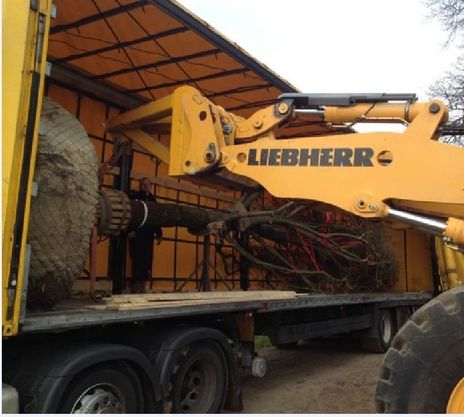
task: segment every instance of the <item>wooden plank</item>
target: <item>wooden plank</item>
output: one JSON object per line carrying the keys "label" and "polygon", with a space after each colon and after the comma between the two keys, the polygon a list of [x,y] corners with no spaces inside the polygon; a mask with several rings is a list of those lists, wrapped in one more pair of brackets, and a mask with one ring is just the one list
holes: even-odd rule
{"label": "wooden plank", "polygon": [[223,291],[201,292],[164,293],[134,294],[129,294],[113,295],[112,297],[104,298],[103,301],[114,303],[134,303],[153,301],[201,300],[211,300],[248,299],[257,299],[294,298],[298,295],[293,291],[274,291]]}
{"label": "wooden plank", "polygon": [[[151,302],[129,303],[109,303],[98,305],[87,305],[83,308],[87,309],[102,311],[123,311],[135,309],[156,309],[174,307],[193,305],[197,304],[199,302],[195,300],[188,300],[184,301],[169,301]],[[223,300],[215,300],[213,301],[203,303],[205,304],[212,304],[223,303]]]}
{"label": "wooden plank", "polygon": [[[202,305],[209,305],[224,304],[225,299],[209,299],[211,300],[189,300],[167,301],[148,302],[130,303],[107,303],[105,307],[109,310],[126,311],[130,310],[147,309],[151,309],[170,308],[195,305],[199,304],[199,301],[202,301]],[[252,301],[252,300],[241,298],[234,299],[229,299],[226,301],[233,302],[239,302]],[[272,298],[272,300],[278,300],[280,299],[285,300],[290,298],[282,295],[281,297]]]}
{"label": "wooden plank", "polygon": [[108,307],[104,304],[95,304],[91,305],[86,305],[83,307],[84,309],[99,310],[108,310]]}

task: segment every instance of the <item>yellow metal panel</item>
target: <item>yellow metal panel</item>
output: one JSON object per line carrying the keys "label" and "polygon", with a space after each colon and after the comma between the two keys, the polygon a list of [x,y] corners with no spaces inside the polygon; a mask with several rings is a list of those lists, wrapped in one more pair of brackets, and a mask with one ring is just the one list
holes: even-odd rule
{"label": "yellow metal panel", "polygon": [[[2,299],[3,303],[3,336],[15,335],[18,331],[21,296],[23,285],[24,261],[26,240],[29,217],[31,186],[34,168],[41,107],[41,100],[46,62],[47,40],[48,40],[50,0],[39,1],[39,11],[30,10],[30,1],[25,0],[19,1],[3,1],[3,104],[3,164],[2,173],[3,177],[2,190],[3,204],[2,211],[3,233]],[[35,118],[35,129],[33,133],[30,161],[25,161],[30,169],[25,191],[26,195],[18,268],[17,275],[13,278],[9,289],[9,281],[20,181],[26,133],[34,71],[40,74],[38,89],[38,100]],[[38,42],[39,21],[42,21],[43,43]],[[37,60],[38,53],[40,44],[42,47],[41,61]]]}
{"label": "yellow metal panel", "polygon": [[[311,199],[332,204],[352,213],[366,217],[382,217],[387,213],[381,212],[385,201],[392,198],[420,202],[435,202],[434,213],[429,214],[464,216],[462,203],[463,197],[463,177],[457,174],[457,167],[464,167],[464,151],[456,147],[431,140],[420,140],[397,133],[375,133],[352,134],[282,140],[278,141],[263,139],[244,145],[227,146],[221,149],[228,171],[251,178],[261,184],[274,196],[284,198]],[[335,148],[357,149],[361,151],[368,146],[374,158],[370,166],[334,166],[330,163],[323,165],[323,158],[285,165],[278,162],[267,164],[266,152],[273,150],[280,161],[282,150],[294,150],[295,154],[302,155],[309,150],[326,150],[332,160],[332,153]],[[374,159],[386,149],[393,153],[394,159],[390,165],[384,167]],[[377,207],[375,211],[361,211],[356,202],[363,200],[366,207]],[[418,148],[421,152],[420,158],[416,157]],[[260,163],[263,155],[266,165]],[[456,204],[461,208],[456,213]]]}
{"label": "yellow metal panel", "polygon": [[[352,122],[361,118],[397,122],[404,119],[411,122],[404,133],[381,132],[358,134],[348,134],[281,140],[276,140],[271,130],[292,114],[290,106],[283,101],[277,108],[271,106],[258,111],[246,120],[238,117],[213,104],[192,87],[184,86],[175,90],[172,95],[129,111],[109,120],[106,127],[111,131],[125,129],[130,126],[147,129],[153,127],[172,110],[171,142],[169,154],[169,172],[171,176],[194,175],[212,168],[218,163],[233,173],[253,179],[265,187],[272,195],[283,198],[310,199],[331,204],[362,217],[386,217],[389,212],[388,201],[401,201],[401,208],[419,204],[427,207],[428,214],[443,217],[464,217],[462,176],[457,175],[457,167],[464,166],[464,153],[461,149],[433,140],[436,129],[447,117],[447,110],[443,103],[436,101],[412,104],[360,104],[346,108],[326,107],[324,112],[327,122]],[[462,220],[449,219],[445,235],[460,243],[459,230],[463,224]],[[242,139],[259,138],[251,143],[236,145]],[[343,192],[332,185],[339,183],[343,179]],[[421,149],[421,158],[417,160],[417,149]],[[440,170],[441,176],[435,175]]]}
{"label": "yellow metal panel", "polygon": [[158,277],[172,277],[174,273],[173,257],[174,251],[174,242],[163,241],[160,245],[156,246],[156,252],[154,256],[153,271],[153,276]]}
{"label": "yellow metal panel", "polygon": [[[13,156],[15,152],[15,145],[19,146],[15,140],[16,133],[19,129],[20,116],[20,102],[22,98],[20,93],[23,80],[23,69],[25,61],[28,16],[29,14],[29,1],[19,1],[15,2],[3,0],[3,16],[2,20],[3,28],[2,68],[3,74],[3,89],[2,97],[3,105],[2,109],[3,125],[2,136],[3,134],[2,147],[3,156],[2,167],[2,199],[3,203],[2,208],[2,222],[4,233],[12,227],[5,228],[6,214],[7,207],[10,208],[9,204],[9,187],[13,166]],[[11,222],[14,216],[14,212],[10,209],[8,219]]]}
{"label": "yellow metal panel", "polygon": [[[195,249],[195,245],[193,242],[192,244],[179,242],[177,245],[176,268],[176,276],[182,278],[187,278],[195,270],[197,263]],[[155,250],[155,257],[156,255],[156,248]],[[202,252],[199,253],[202,255]]]}
{"label": "yellow metal panel", "polygon": [[405,236],[405,230],[399,230],[387,227],[385,227],[385,232],[387,239],[388,237],[389,245],[393,252],[396,263],[396,279],[392,290],[398,292],[403,292],[408,291],[407,283],[406,268]]}
{"label": "yellow metal panel", "polygon": [[23,74],[25,64],[28,17],[29,19],[29,1],[12,2],[3,0],[3,37],[2,60],[3,82],[2,99],[3,103],[2,110],[3,123],[2,134],[2,150],[3,154],[2,163],[2,202],[3,248],[3,278],[8,271],[4,270],[9,264],[8,260],[11,253],[11,248],[16,207],[16,199],[18,183],[18,175],[20,158],[15,157],[20,151],[20,143],[15,139],[23,128],[25,115],[19,112],[27,98],[22,94],[22,85],[25,80]]}
{"label": "yellow metal panel", "polygon": [[443,244],[443,242],[437,238],[435,240],[435,246],[438,262],[438,267],[442,289],[446,290],[460,285],[464,285],[464,254],[451,249]]}
{"label": "yellow metal panel", "polygon": [[130,128],[134,125],[146,123],[146,124],[153,123],[170,115],[172,112],[173,102],[172,104],[173,96],[167,96],[160,99],[124,113],[106,121],[105,126],[106,130],[110,132],[118,129],[118,130]]}
{"label": "yellow metal panel", "polygon": [[406,247],[407,265],[408,291],[423,291],[432,292],[434,289],[432,265],[432,261],[430,237],[423,233],[409,228],[406,233],[407,249]]}

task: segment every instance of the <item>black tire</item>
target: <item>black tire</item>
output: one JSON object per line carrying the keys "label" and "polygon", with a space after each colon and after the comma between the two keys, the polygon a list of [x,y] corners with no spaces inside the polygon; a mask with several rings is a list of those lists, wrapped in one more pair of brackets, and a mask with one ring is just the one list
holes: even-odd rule
{"label": "black tire", "polygon": [[416,311],[411,318],[400,330],[394,339],[391,347],[385,357],[376,393],[377,407],[378,412],[393,413],[445,413],[450,396],[453,390],[464,375],[464,287],[457,287],[440,295]]}
{"label": "black tire", "polygon": [[57,412],[70,414],[79,413],[93,414],[102,413],[110,413],[114,414],[125,413],[138,413],[143,412],[141,397],[141,386],[137,376],[129,367],[116,366],[110,366],[93,368],[86,371],[74,378],[67,393],[63,396],[63,400]]}
{"label": "black tire", "polygon": [[172,368],[168,395],[164,404],[164,411],[172,413],[218,413],[222,410],[227,392],[228,384],[228,377],[227,364],[223,351],[213,342],[199,341],[186,346],[178,351],[175,363]]}
{"label": "black tire", "polygon": [[405,324],[406,324],[415,309],[414,307],[410,306],[406,307],[396,307],[397,328],[399,329]]}
{"label": "black tire", "polygon": [[363,350],[373,353],[385,353],[391,345],[397,329],[392,313],[386,309],[380,309],[375,316],[375,322],[373,327],[367,335],[361,337],[361,343]]}
{"label": "black tire", "polygon": [[31,214],[28,240],[31,246],[31,254],[28,289],[28,307],[32,309],[49,307],[68,296],[75,279],[81,272],[88,253],[91,232],[96,214],[98,184],[97,171],[97,161],[95,149],[83,127],[74,116],[46,97],[43,102],[35,180],[38,184],[38,194],[31,201]]}

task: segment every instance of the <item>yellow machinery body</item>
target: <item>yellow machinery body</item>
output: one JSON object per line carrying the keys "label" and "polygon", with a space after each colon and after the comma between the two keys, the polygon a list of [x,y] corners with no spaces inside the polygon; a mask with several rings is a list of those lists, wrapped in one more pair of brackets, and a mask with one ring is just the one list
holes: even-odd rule
{"label": "yellow machinery body", "polygon": [[2,270],[3,284],[2,311],[3,335],[12,335],[18,332],[19,315],[25,268],[26,239],[28,226],[33,173],[37,148],[41,106],[46,65],[47,42],[50,22],[51,0],[29,1],[7,1],[3,0],[3,115],[2,202],[3,247]]}
{"label": "yellow machinery body", "polygon": [[[442,236],[447,243],[464,246],[464,151],[460,148],[436,141],[438,129],[448,118],[446,106],[438,101],[423,103],[408,102],[396,103],[357,103],[347,106],[325,106],[321,115],[327,123],[355,123],[361,121],[403,122],[408,126],[403,133],[384,132],[343,134],[282,140],[276,139],[273,130],[281,124],[293,118],[297,110],[284,100],[257,112],[247,119],[240,118],[215,105],[191,87],[180,87],[172,95],[117,116],[107,121],[106,128],[133,140],[169,164],[169,175],[187,177],[224,168],[233,173],[253,179],[276,197],[320,201],[366,218],[402,217],[424,215],[431,217],[414,217],[410,222],[423,222],[422,227]],[[150,138],[147,131],[164,132],[170,128],[170,148]]]}

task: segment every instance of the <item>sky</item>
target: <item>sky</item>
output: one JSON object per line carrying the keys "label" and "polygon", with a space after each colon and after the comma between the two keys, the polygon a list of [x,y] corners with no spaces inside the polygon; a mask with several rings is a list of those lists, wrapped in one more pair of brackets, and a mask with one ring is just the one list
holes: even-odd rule
{"label": "sky", "polygon": [[183,5],[303,92],[314,93],[367,93],[371,92],[394,93],[416,93],[422,101],[428,98],[427,91],[430,85],[452,67],[458,55],[458,47],[445,45],[448,37],[438,22],[427,18],[428,11],[420,0],[179,0]]}

